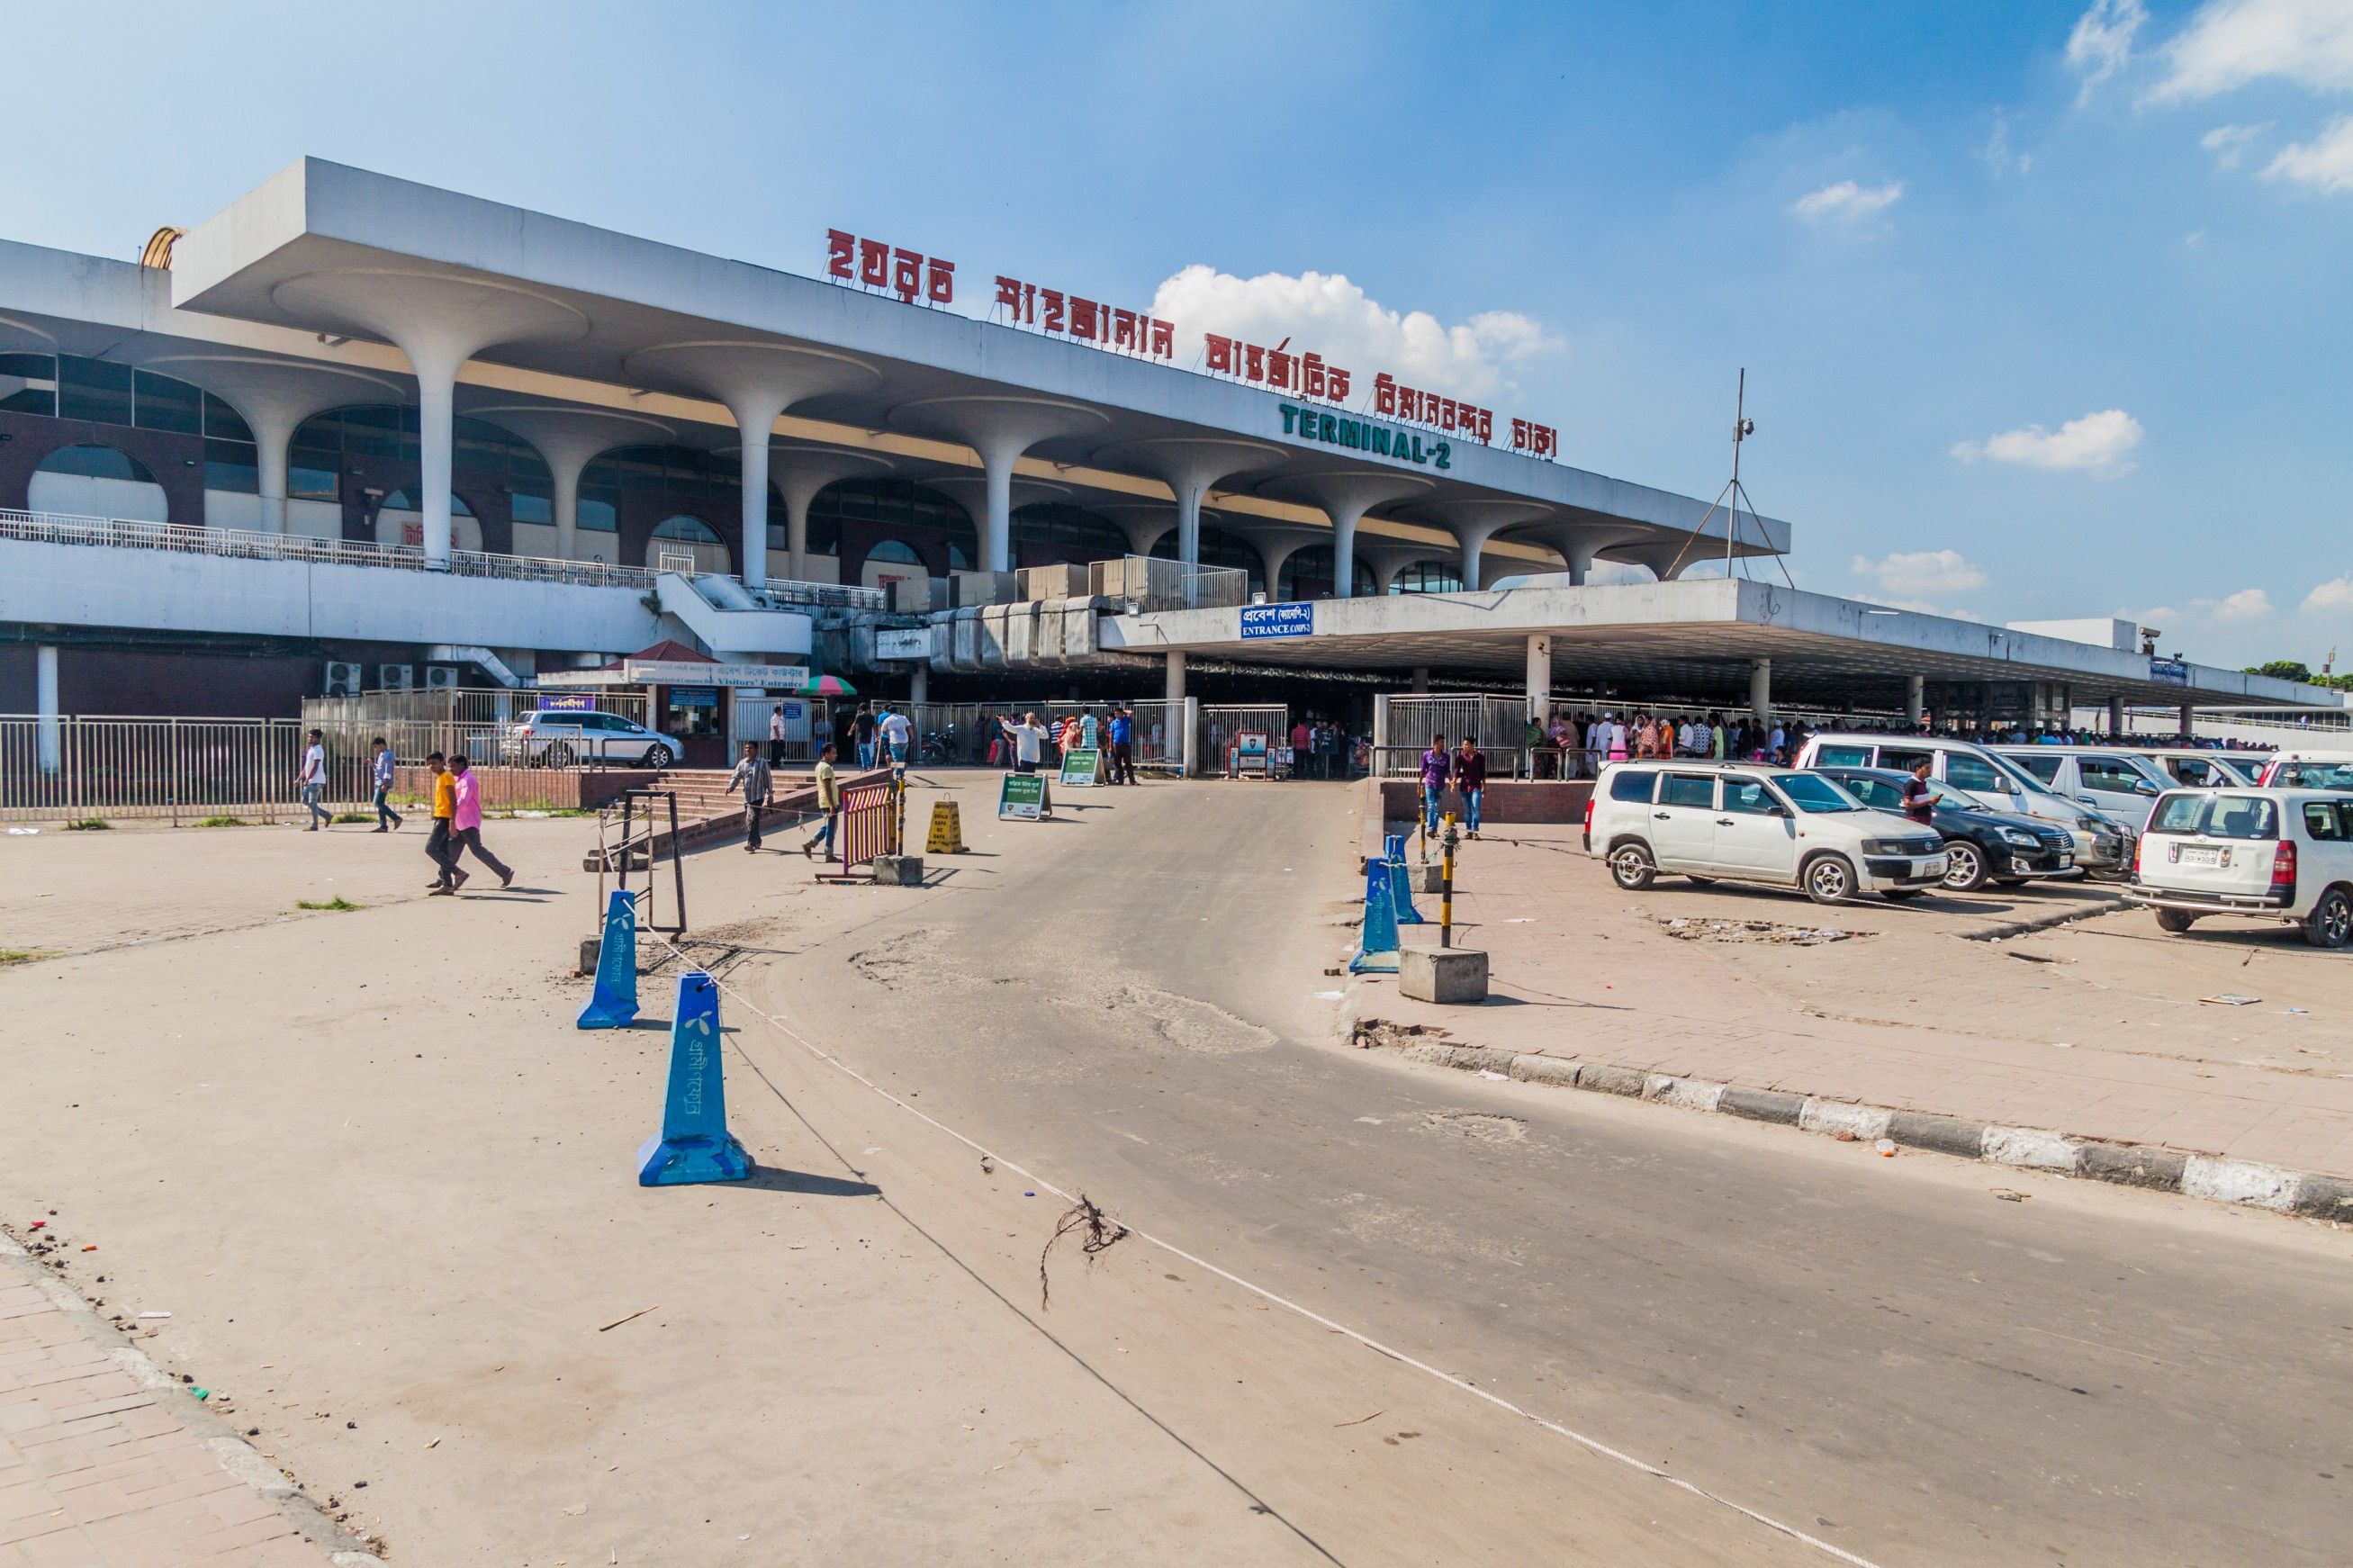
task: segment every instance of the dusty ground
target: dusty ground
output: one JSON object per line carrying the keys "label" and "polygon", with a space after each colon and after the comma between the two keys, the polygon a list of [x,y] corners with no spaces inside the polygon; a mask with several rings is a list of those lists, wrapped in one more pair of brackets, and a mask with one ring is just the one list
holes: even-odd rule
{"label": "dusty ground", "polygon": [[[691,863],[696,958],[726,977],[731,1119],[765,1170],[744,1187],[644,1191],[628,1161],[658,1117],[662,1032],[577,1033],[573,949],[595,923],[580,823],[506,824],[492,839],[524,872],[512,892],[427,900],[417,844],[359,834],[0,840],[0,945],[100,948],[117,902],[190,892],[181,936],[0,969],[0,1221],[57,1207],[76,1281],[115,1309],[174,1311],[146,1348],[225,1393],[261,1445],[409,1563],[1829,1562],[1827,1554],[1489,1405],[1337,1330],[1342,1325],[1874,1563],[2337,1561],[2353,1407],[2343,1239],[2279,1220],[2027,1175],[2028,1204],[1991,1203],[1979,1169],[1924,1156],[1886,1163],[1799,1133],[1412,1068],[1335,1040],[1356,829],[1340,789],[1208,785],[1099,793],[1050,824],[996,825],[965,795],[972,848],[921,890],[814,889],[798,856],[714,851]],[[1040,1303],[1039,1258],[1064,1206],[1047,1184],[1086,1193],[1185,1252],[1130,1237],[1087,1264],[1065,1241]],[[293,916],[292,901],[340,892],[366,910]],[[902,1110],[812,1056],[806,1040],[868,1074]],[[1855,942],[1775,952],[1775,963],[1860,952]],[[917,1110],[995,1150],[989,1164]]]}

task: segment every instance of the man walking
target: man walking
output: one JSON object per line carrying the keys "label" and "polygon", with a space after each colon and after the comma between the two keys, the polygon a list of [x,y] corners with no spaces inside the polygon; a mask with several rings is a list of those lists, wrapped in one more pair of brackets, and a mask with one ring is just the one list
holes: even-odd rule
{"label": "man walking", "polygon": [[399,829],[404,818],[389,806],[388,798],[395,776],[396,763],[385,739],[378,736],[372,742],[373,804],[377,816],[377,826],[372,830],[378,833]]}
{"label": "man walking", "polygon": [[822,816],[822,825],[817,833],[805,841],[801,847],[804,858],[813,858],[816,846],[825,845],[828,859],[832,852],[839,800],[835,762],[838,752],[835,745],[828,743],[822,748],[815,771],[818,809]]}
{"label": "man walking", "polygon": [[1048,733],[1038,722],[1034,710],[1025,713],[1019,725],[1000,719],[1000,724],[1007,738],[1014,747],[1016,771],[1026,773],[1038,772],[1043,742],[1048,739]]}
{"label": "man walking", "polygon": [[890,768],[894,761],[902,766],[912,764],[914,760],[912,753],[912,721],[905,713],[895,709],[887,709],[878,721],[878,765]]}
{"label": "man walking", "polygon": [[1132,747],[1133,718],[1132,710],[1113,709],[1108,726],[1111,747],[1112,782],[1116,784],[1133,784],[1136,783]]}
{"label": "man walking", "polygon": [[310,816],[304,830],[316,832],[322,823],[332,823],[332,816],[321,804],[324,783],[323,731],[315,728],[308,731],[305,749],[298,777],[299,797]]}
{"label": "man walking", "polygon": [[760,755],[754,742],[743,742],[741,758],[731,773],[727,787],[730,794],[741,787],[744,798],[747,822],[746,852],[757,852],[762,843],[762,814],[772,794],[773,775],[769,762]]}
{"label": "man walking", "polygon": [[781,763],[784,760],[786,731],[782,703],[780,700],[771,707],[768,721],[768,761],[772,766]]}
{"label": "man walking", "polygon": [[1479,839],[1482,795],[1486,774],[1486,765],[1482,752],[1466,736],[1461,741],[1452,764],[1454,786],[1463,798],[1468,838]]}
{"label": "man walking", "polygon": [[1420,761],[1420,780],[1424,800],[1424,822],[1426,834],[1433,836],[1437,833],[1442,801],[1451,775],[1451,760],[1441,735],[1434,735],[1430,749],[1422,754]]}
{"label": "man walking", "polygon": [[[454,775],[452,823],[449,858],[453,872],[463,852],[470,850],[477,858],[500,877],[501,889],[512,884],[513,872],[484,847],[480,838],[481,814],[479,779],[470,773],[468,759],[461,754],[449,758],[449,769]],[[464,872],[458,875],[462,884]]]}
{"label": "man walking", "polygon": [[455,812],[455,778],[446,770],[443,753],[437,751],[427,754],[427,764],[431,783],[432,824],[425,851],[438,868],[437,879],[427,887],[434,895],[449,895],[467,879],[467,875],[456,868],[455,847],[452,841],[452,822]]}

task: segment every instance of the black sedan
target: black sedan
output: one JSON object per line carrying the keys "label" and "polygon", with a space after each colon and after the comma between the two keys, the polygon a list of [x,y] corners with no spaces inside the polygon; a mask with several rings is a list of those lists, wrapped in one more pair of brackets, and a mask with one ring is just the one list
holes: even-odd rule
{"label": "black sedan", "polygon": [[[2074,870],[2073,839],[2064,831],[2032,817],[1993,812],[1932,779],[1932,824],[1945,841],[1950,863],[1943,885],[1951,890],[1973,891],[1991,880],[2011,886],[2031,878],[2052,876]],[[1901,815],[1908,773],[1884,769],[1822,767],[1812,770],[1834,780],[1870,807]]]}

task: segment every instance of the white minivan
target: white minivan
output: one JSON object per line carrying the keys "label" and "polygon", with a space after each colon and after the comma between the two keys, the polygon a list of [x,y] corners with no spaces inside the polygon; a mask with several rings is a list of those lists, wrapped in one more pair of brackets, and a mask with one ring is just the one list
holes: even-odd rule
{"label": "white minivan", "polygon": [[2257,781],[2268,758],[2254,753],[2179,747],[2133,749],[2135,754],[2149,760],[2167,773],[2178,787],[2237,787],[2253,785]]}
{"label": "white minivan", "polygon": [[[1930,761],[1934,778],[1977,798],[1990,809],[2037,817],[2067,827],[2074,840],[2074,861],[2090,875],[2115,878],[2124,874],[2129,864],[2132,830],[2094,807],[2058,795],[2008,759],[1973,742],[1936,736],[1829,733],[1810,736],[1797,760],[1798,767],[1873,767],[1910,771],[1921,759]],[[2015,885],[2012,879],[1996,879],[2004,885]]]}
{"label": "white minivan", "polygon": [[1702,883],[1720,879],[1800,887],[1819,903],[1838,903],[1867,890],[1903,900],[1939,884],[1950,868],[1942,837],[1933,828],[1865,805],[1836,783],[1820,774],[1760,764],[1722,763],[1695,760],[1611,763],[1603,769],[1588,802],[1583,845],[1588,853],[1604,860],[1618,886],[1630,891],[1648,888],[1660,871],[1682,874]]}
{"label": "white minivan", "polygon": [[2187,932],[2196,920],[2211,916],[2238,916],[2295,922],[2311,945],[2342,949],[2353,936],[2353,799],[2329,790],[2232,788],[2171,792],[2161,797],[2141,840],[2128,900],[2151,907],[2161,928],[2172,932]]}
{"label": "white minivan", "polygon": [[2137,829],[2160,795],[2178,784],[2159,763],[2128,750],[2067,745],[2005,744],[1988,749],[2007,758],[2058,795],[2086,804]]}

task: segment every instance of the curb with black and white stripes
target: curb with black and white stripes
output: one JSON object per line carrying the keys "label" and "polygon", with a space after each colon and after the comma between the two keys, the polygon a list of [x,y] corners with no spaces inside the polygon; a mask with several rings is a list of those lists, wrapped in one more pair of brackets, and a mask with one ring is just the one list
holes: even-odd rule
{"label": "curb with black and white stripes", "polygon": [[182,1381],[160,1367],[113,1324],[104,1320],[68,1281],[44,1268],[12,1237],[0,1231],[0,1268],[39,1289],[59,1310],[76,1317],[83,1331],[143,1389],[179,1396],[158,1402],[198,1438],[226,1470],[276,1507],[307,1541],[325,1550],[331,1568],[381,1568],[383,1558],[320,1508],[300,1485],[215,1413],[190,1397]]}
{"label": "curb with black and white stripes", "polygon": [[2335,1222],[2353,1223],[2353,1180],[2153,1145],[2115,1143],[2038,1129],[2012,1127],[1721,1083],[1607,1064],[1427,1039],[1417,1027],[1367,1018],[1354,1023],[1350,1042],[1363,1048],[1391,1048],[1411,1060],[1522,1081],[1596,1091],[1876,1143],[1878,1140],[1994,1164],[2042,1171]]}

